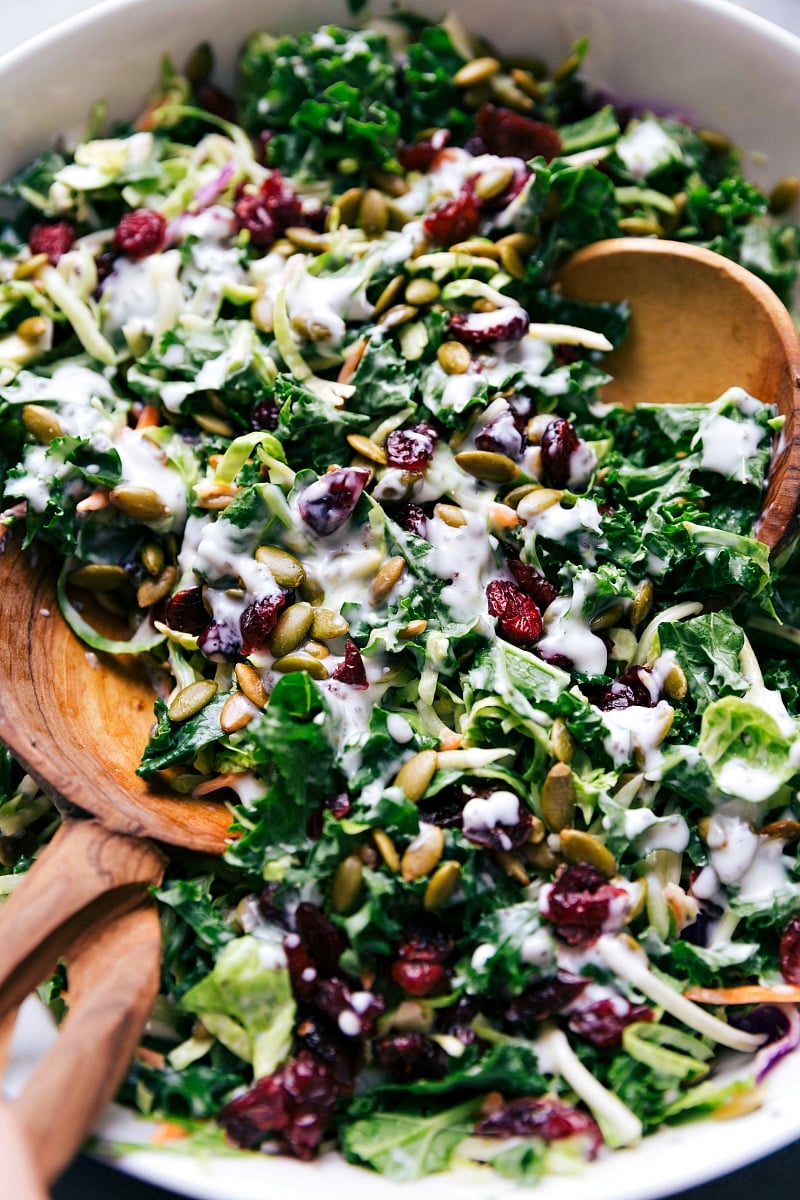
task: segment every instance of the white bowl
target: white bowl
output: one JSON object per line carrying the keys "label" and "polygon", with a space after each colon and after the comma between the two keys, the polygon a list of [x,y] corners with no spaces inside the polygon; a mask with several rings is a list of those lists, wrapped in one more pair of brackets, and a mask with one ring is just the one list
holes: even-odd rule
{"label": "white bowl", "polygon": [[[453,0],[468,28],[487,35],[501,50],[529,51],[553,63],[561,60],[578,37],[587,36],[592,46],[584,70],[590,82],[623,98],[678,109],[700,126],[724,131],[742,147],[744,171],[766,189],[786,175],[800,175],[800,39],[721,0],[496,0]],[[95,101],[105,99],[112,117],[130,117],[140,109],[157,77],[161,58],[167,52],[181,65],[194,44],[206,39],[216,47],[218,82],[231,83],[235,56],[246,34],[258,28],[289,32],[333,21],[350,22],[346,5],[313,0],[108,0],[0,59],[0,177],[6,177],[61,134],[80,134]],[[800,1107],[791,1099],[800,1093],[800,1059],[796,1056],[775,1069],[764,1108],[738,1121],[702,1123],[662,1132],[634,1150],[611,1155],[577,1178],[550,1178],[537,1189],[538,1200],[642,1200],[677,1191],[736,1168],[800,1137]],[[310,1165],[252,1155],[200,1160],[145,1150],[122,1158],[119,1165],[133,1174],[207,1200],[259,1200],[266,1195],[309,1194],[320,1200],[348,1195],[354,1200],[407,1200],[409,1189],[330,1157]],[[431,1177],[413,1187],[414,1200],[452,1200],[518,1194],[517,1190],[477,1172]],[[137,1135],[130,1119],[112,1112],[104,1124],[104,1133],[126,1139]],[[412,6],[438,17],[447,5],[420,0]]]}

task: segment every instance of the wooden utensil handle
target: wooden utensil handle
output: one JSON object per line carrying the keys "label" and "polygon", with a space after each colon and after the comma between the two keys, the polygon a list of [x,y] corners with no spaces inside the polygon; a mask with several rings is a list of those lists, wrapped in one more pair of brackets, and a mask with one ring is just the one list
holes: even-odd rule
{"label": "wooden utensil handle", "polygon": [[[67,821],[0,913],[0,1022],[7,1024],[23,998],[64,959],[67,967],[67,1012],[56,1043],[36,1066],[12,1107],[40,1181],[49,1186],[71,1159],[122,1080],[159,988],[160,930],[155,908],[149,899],[149,888],[162,879],[163,857],[146,842],[107,832],[97,821]],[[15,1200],[33,1200],[42,1193],[14,1192]]]}

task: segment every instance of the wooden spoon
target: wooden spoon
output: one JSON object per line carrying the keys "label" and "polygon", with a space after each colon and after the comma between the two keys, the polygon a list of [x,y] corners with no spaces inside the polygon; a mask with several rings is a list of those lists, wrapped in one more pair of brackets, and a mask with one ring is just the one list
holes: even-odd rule
{"label": "wooden spoon", "polygon": [[668,240],[641,238],[618,238],[595,243],[577,252],[562,268],[558,279],[564,295],[582,301],[630,301],[631,321],[626,341],[605,360],[613,381],[603,389],[604,399],[630,407],[643,403],[708,403],[733,386],[739,386],[758,399],[775,405],[784,419],[783,432],[776,441],[768,486],[755,534],[777,556],[790,548],[800,531],[800,341],[793,319],[772,290],[762,280],[729,259],[699,247]]}
{"label": "wooden spoon", "polygon": [[[87,850],[75,853],[76,828],[97,858],[106,839],[116,837],[112,867],[95,872],[94,899],[81,905],[66,930],[68,946],[77,939],[77,960],[88,954],[97,917],[102,960],[114,960],[118,922],[133,917],[119,901],[140,895],[143,873],[153,878],[157,867],[138,862],[136,834],[216,855],[226,846],[229,814],[221,803],[178,798],[163,785],[146,783],[134,774],[152,722],[153,682],[132,663],[89,654],[60,618],[55,593],[55,566],[45,550],[22,553],[18,538],[9,536],[0,559],[0,594],[9,610],[0,647],[0,737],[39,783],[75,809],[94,814],[101,822],[71,822],[0,913],[0,994],[11,997],[0,1009],[0,1021],[38,974],[31,963],[23,971],[25,940],[36,936],[23,910],[34,911],[37,890],[43,897],[45,959],[55,962],[59,928],[53,915],[52,878],[56,867],[80,872]],[[759,280],[719,256],[678,243],[622,239],[594,245],[572,257],[559,276],[564,293],[579,299],[632,301],[632,336],[608,364],[617,377],[605,394],[624,403],[713,400],[730,386],[739,385],[761,399],[775,402],[786,420],[757,532],[774,552],[785,549],[797,536],[800,459],[796,413],[800,359],[797,334],[785,309]],[[23,1105],[24,1126],[45,1180],[52,1179],[90,1127],[90,1105],[84,1104],[56,1152],[45,1144],[44,1122]],[[124,1067],[127,1054],[106,1038],[98,1051],[92,1029],[84,1024],[84,1051],[102,1066]],[[66,1095],[50,1092],[47,1111],[60,1111]],[[135,968],[141,951],[132,940],[124,959]],[[141,1006],[131,1020],[136,1037],[143,1019]]]}

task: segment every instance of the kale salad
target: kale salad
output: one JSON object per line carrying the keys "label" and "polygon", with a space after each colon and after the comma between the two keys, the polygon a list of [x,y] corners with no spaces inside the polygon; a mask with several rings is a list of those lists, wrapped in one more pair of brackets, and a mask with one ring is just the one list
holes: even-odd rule
{"label": "kale salad", "polygon": [[[525,1183],[632,1144],[672,1121],[744,1114],[760,1103],[762,1077],[800,1038],[800,690],[797,575],[790,556],[777,563],[753,534],[780,417],[736,385],[707,405],[607,406],[603,357],[627,335],[627,305],[570,303],[552,283],[559,264],[581,246],[608,237],[667,237],[712,248],[752,269],[788,301],[800,258],[799,230],[783,218],[797,181],[780,180],[769,197],[741,176],[737,151],[721,133],[592,92],[582,80],[583,43],[561,64],[502,59],[451,18],[434,25],[410,15],[349,30],[331,26],[294,37],[257,33],[243,48],[235,97],[215,86],[210,48],[200,46],[182,70],[166,63],[158,90],[130,125],[105,129],[99,108],[83,141],[50,148],[5,185],[0,243],[0,448],[5,524],[57,549],[61,613],[92,654],[147,655],[167,677],[138,771],[186,798],[215,796],[231,810],[231,843],[221,860],[175,851],[158,898],[164,938],[163,988],[123,1094],[125,1102],[168,1123],[179,1151],[197,1143],[310,1157],[336,1150],[350,1162],[405,1181],[467,1163]],[[41,794],[4,758],[0,775],[0,891],[11,890],[57,822]]]}

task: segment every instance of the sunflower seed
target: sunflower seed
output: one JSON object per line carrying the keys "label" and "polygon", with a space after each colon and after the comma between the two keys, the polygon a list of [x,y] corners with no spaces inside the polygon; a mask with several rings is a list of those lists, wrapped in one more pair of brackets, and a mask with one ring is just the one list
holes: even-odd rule
{"label": "sunflower seed", "polygon": [[173,698],[167,710],[170,720],[174,722],[182,722],[198,714],[217,693],[217,684],[209,680],[197,680],[181,689]]}

